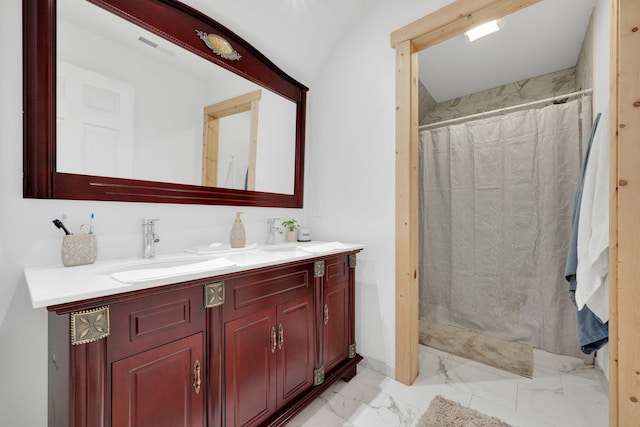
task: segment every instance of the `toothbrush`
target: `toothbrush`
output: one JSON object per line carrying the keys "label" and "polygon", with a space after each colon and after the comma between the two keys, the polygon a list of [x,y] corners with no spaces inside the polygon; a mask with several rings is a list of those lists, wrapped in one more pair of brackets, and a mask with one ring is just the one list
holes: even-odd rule
{"label": "toothbrush", "polygon": [[54,219],[52,222],[57,228],[62,229],[65,233],[66,235],[70,235],[72,234],[63,223],[62,221],[58,219]]}
{"label": "toothbrush", "polygon": [[90,223],[89,230],[89,234],[93,234],[93,227],[94,213],[92,212],[90,216]]}

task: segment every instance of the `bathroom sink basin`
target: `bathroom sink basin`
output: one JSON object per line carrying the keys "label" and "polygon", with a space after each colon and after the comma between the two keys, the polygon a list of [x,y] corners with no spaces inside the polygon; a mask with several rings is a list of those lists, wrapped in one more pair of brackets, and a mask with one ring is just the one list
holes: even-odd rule
{"label": "bathroom sink basin", "polygon": [[158,260],[154,262],[140,262],[133,264],[124,265],[120,268],[113,268],[103,270],[102,274],[110,274],[113,279],[126,284],[144,282],[174,278],[178,279],[192,275],[235,267],[237,264],[223,257],[215,257],[211,258],[201,257],[189,257],[185,258]]}
{"label": "bathroom sink basin", "polygon": [[283,245],[264,246],[259,249],[266,252],[295,252],[297,249],[299,245],[295,244],[281,244]]}
{"label": "bathroom sink basin", "polygon": [[263,246],[259,249],[265,252],[286,253],[292,256],[295,251],[301,254],[318,254],[325,253],[344,248],[346,246],[339,242],[292,242],[278,245],[268,246]]}
{"label": "bathroom sink basin", "polygon": [[216,244],[195,246],[185,250],[186,253],[201,255],[229,255],[244,252],[251,251],[257,248],[259,246],[255,243],[239,248],[232,248],[227,244]]}
{"label": "bathroom sink basin", "polygon": [[[187,251],[183,254],[166,255],[151,259],[131,259],[110,263],[90,270],[93,274],[108,276],[117,281],[126,284],[162,280],[170,278],[193,277],[194,274],[202,274],[247,265],[263,264],[282,261],[299,257],[301,255],[320,253],[332,250],[334,243],[314,244],[297,242],[283,243],[285,244],[260,246],[253,244],[239,249],[223,248],[215,253],[206,253],[196,252],[196,248]],[[304,249],[305,245],[308,249]]]}
{"label": "bathroom sink basin", "polygon": [[115,273],[152,269],[165,269],[177,267],[186,267],[192,264],[193,265],[216,258],[214,257],[177,257],[179,258],[155,259],[144,259],[128,261],[113,265],[101,267],[93,271],[95,274],[108,275]]}

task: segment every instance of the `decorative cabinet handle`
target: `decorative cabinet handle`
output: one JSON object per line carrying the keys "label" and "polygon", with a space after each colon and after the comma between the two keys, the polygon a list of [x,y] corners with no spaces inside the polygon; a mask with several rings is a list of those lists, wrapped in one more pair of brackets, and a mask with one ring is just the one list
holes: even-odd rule
{"label": "decorative cabinet handle", "polygon": [[279,324],[278,329],[278,348],[279,350],[282,349],[283,344],[284,340],[284,333],[282,324]]}
{"label": "decorative cabinet handle", "polygon": [[196,394],[200,394],[199,393],[201,386],[201,368],[200,361],[196,359],[194,363],[194,380],[193,387]]}
{"label": "decorative cabinet handle", "polygon": [[328,304],[324,304],[323,313],[323,320],[325,325],[327,325],[329,320],[329,311]]}
{"label": "decorative cabinet handle", "polygon": [[274,326],[272,326],[271,331],[271,337],[270,335],[271,341],[270,339],[271,347],[271,352],[274,353],[276,349],[276,330]]}

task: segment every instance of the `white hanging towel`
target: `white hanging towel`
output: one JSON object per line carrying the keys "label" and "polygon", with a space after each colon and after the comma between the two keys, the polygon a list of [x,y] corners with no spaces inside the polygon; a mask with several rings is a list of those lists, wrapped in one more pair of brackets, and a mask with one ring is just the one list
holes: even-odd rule
{"label": "white hanging towel", "polygon": [[578,227],[576,289],[575,297],[579,311],[586,305],[602,322],[607,322],[609,318],[609,255],[608,251],[609,247],[609,107],[607,103],[601,117],[591,149],[591,153],[586,167]]}

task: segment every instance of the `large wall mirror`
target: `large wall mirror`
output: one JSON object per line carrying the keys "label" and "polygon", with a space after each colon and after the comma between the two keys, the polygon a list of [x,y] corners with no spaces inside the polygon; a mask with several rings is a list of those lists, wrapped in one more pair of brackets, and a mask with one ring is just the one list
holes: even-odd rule
{"label": "large wall mirror", "polygon": [[125,201],[292,207],[302,207],[306,88],[287,75],[241,38],[209,17],[175,0],[24,0],[24,197]]}

